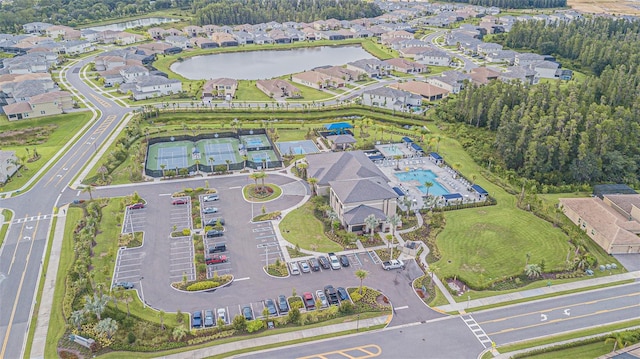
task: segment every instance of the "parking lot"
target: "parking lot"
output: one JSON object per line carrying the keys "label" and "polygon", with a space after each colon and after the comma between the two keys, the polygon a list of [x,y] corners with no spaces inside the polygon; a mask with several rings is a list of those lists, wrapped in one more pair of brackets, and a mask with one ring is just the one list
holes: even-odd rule
{"label": "parking lot", "polygon": [[192,229],[191,212],[191,205],[189,197],[181,197],[186,199],[186,204],[176,204],[171,206],[170,213],[170,223],[171,231],[175,230],[179,231],[183,229]]}
{"label": "parking lot", "polygon": [[185,238],[171,239],[170,250],[170,282],[175,282],[182,281],[186,275],[187,281],[195,280],[194,255],[194,250],[193,243],[189,236]]}
{"label": "parking lot", "polygon": [[258,223],[253,226],[252,230],[255,240],[263,265],[273,263],[277,260],[283,261],[284,257],[271,222],[261,222],[263,223]]}
{"label": "parking lot", "polygon": [[123,234],[127,233],[131,233],[144,231],[147,220],[147,212],[146,208],[134,209],[127,208],[124,216],[122,230]]}
{"label": "parking lot", "polygon": [[140,280],[141,274],[141,260],[145,253],[139,248],[128,249],[124,248],[120,248],[114,268],[113,283],[122,282],[136,282]]}

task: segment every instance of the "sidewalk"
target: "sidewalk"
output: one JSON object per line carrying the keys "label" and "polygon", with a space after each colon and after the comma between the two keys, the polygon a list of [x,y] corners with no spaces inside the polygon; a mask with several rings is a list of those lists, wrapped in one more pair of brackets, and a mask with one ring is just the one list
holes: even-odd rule
{"label": "sidewalk", "polygon": [[173,359],[204,358],[248,348],[253,348],[295,340],[310,338],[323,335],[327,335],[359,328],[367,328],[372,326],[384,324],[390,322],[390,316],[382,316],[373,318],[307,329],[274,335],[254,338],[228,343],[203,348],[161,357],[162,358]]}
{"label": "sidewalk", "polygon": [[468,308],[472,308],[502,303],[537,296],[563,292],[583,288],[590,287],[622,281],[631,279],[636,280],[640,279],[640,270],[634,272],[630,272],[584,280],[561,284],[557,284],[546,287],[527,290],[501,295],[467,301],[437,307],[434,309],[445,312],[462,311]]}
{"label": "sidewalk", "polygon": [[31,350],[31,353],[26,353],[31,358],[41,359],[45,357],[45,348],[48,331],[52,305],[55,289],[55,285],[59,263],[66,219],[66,212],[68,209],[68,205],[60,208],[57,215],[57,220],[51,245],[52,246],[48,265],[44,274],[44,278],[45,282],[38,311],[38,317]]}

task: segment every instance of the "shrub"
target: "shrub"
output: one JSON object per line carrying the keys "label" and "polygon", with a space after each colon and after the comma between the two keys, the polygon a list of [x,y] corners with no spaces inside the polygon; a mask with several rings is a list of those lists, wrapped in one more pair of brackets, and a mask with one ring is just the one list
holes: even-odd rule
{"label": "shrub", "polygon": [[196,291],[209,289],[217,287],[219,284],[218,282],[208,281],[202,281],[190,285],[185,289],[188,291]]}
{"label": "shrub", "polygon": [[261,329],[264,327],[264,323],[262,320],[256,319],[255,320],[249,321],[247,324],[247,331],[250,333],[252,333]]}
{"label": "shrub", "polygon": [[346,315],[347,314],[351,314],[354,312],[355,308],[352,302],[348,301],[344,301],[340,304],[339,311],[339,312]]}
{"label": "shrub", "polygon": [[298,322],[298,321],[300,318],[300,312],[299,308],[295,307],[292,307],[289,312],[288,314],[288,318],[289,322],[294,323]]}
{"label": "shrub", "polygon": [[189,236],[191,233],[190,229],[186,228],[185,227],[182,231],[182,234],[185,236]]}
{"label": "shrub", "polygon": [[247,328],[247,323],[246,319],[243,315],[239,314],[233,318],[232,324],[231,324],[234,329],[238,331],[243,331]]}
{"label": "shrub", "polygon": [[127,336],[127,341],[129,344],[133,344],[136,340],[136,337],[133,332],[129,332]]}

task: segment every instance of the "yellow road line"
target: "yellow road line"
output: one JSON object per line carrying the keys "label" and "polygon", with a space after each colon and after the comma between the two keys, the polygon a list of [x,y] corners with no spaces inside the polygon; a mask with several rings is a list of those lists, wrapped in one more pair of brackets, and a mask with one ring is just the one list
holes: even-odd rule
{"label": "yellow road line", "polygon": [[[26,220],[28,218],[28,214],[25,214],[25,218],[25,222],[23,222],[16,244],[12,258],[9,269],[8,268],[7,277],[11,272],[12,268],[15,261],[17,250],[25,227],[28,222]],[[1,356],[0,356],[1,359],[3,357]]]}
{"label": "yellow road line", "polygon": [[[26,258],[25,266],[23,271],[17,293],[15,299],[10,318],[8,323],[6,332],[1,351],[0,352],[0,358],[4,358],[11,330],[17,307],[20,297],[21,290],[24,283],[24,279],[26,275],[32,251],[33,245],[35,241],[35,236],[40,221],[38,220],[36,223],[34,231],[34,236],[31,240],[31,242],[28,254]],[[40,216],[41,212],[37,214]]]}
{"label": "yellow road line", "polygon": [[[296,358],[299,359],[327,359],[327,356],[332,355],[340,355],[346,358],[351,359],[364,359],[376,357],[381,355],[382,351],[381,347],[377,345],[372,344],[360,346],[327,352]],[[346,352],[354,352],[356,351],[362,352],[365,354],[361,356],[354,356]]]}

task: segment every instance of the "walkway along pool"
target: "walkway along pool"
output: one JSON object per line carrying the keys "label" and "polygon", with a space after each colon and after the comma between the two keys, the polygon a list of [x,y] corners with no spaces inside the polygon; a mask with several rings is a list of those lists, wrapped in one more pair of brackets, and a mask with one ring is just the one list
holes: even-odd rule
{"label": "walkway along pool", "polygon": [[431,195],[438,196],[449,193],[437,180],[438,176],[435,175],[432,171],[428,170],[409,170],[411,171],[399,172],[395,173],[396,178],[402,182],[410,183],[414,181],[418,182],[421,184],[416,186],[419,190],[425,194],[427,193],[427,189],[424,185],[426,181],[433,183],[433,186],[429,188],[428,193]]}

